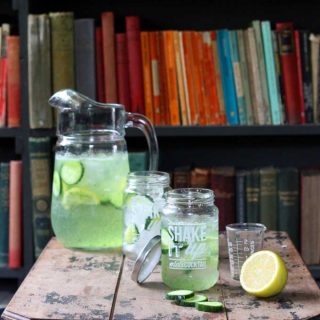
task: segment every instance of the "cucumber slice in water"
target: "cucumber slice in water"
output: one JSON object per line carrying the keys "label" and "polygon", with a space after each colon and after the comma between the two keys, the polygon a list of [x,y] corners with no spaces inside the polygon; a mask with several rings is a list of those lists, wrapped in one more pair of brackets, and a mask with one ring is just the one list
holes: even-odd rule
{"label": "cucumber slice in water", "polygon": [[219,312],[223,310],[223,305],[221,302],[211,301],[207,301],[205,302],[197,302],[196,305],[196,309],[200,311],[211,312]]}
{"label": "cucumber slice in water", "polygon": [[174,244],[174,242],[169,233],[167,229],[161,229],[161,245],[162,253],[168,253],[169,249],[169,248],[173,248]]}
{"label": "cucumber slice in water", "polygon": [[55,170],[53,176],[53,186],[52,191],[54,196],[58,197],[60,195],[62,186],[61,185],[61,179],[58,171]]}
{"label": "cucumber slice in water", "polygon": [[61,177],[64,182],[70,185],[74,185],[80,181],[82,177],[84,172],[84,168],[81,162],[79,161],[68,161],[63,164],[60,171]]}
{"label": "cucumber slice in water", "polygon": [[194,296],[194,292],[190,290],[177,290],[169,292],[166,295],[166,299],[171,300],[181,300],[190,298]]}
{"label": "cucumber slice in water", "polygon": [[176,304],[181,306],[190,307],[195,307],[195,304],[198,302],[203,302],[208,300],[208,298],[204,295],[194,295],[193,297],[186,299],[180,300],[176,300]]}

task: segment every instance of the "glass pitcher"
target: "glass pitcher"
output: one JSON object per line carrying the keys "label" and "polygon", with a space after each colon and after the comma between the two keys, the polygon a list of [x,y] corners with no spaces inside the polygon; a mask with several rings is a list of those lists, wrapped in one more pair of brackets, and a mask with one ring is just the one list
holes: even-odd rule
{"label": "glass pitcher", "polygon": [[123,105],[98,103],[79,93],[68,88],[55,93],[49,100],[49,104],[57,109],[57,134],[58,138],[56,146],[53,179],[51,215],[53,229],[57,238],[67,247],[88,249],[121,248],[122,244],[123,220],[123,198],[129,166],[126,142],[124,138],[126,127],[135,127],[143,131],[147,139],[150,153],[149,158],[149,170],[156,170],[158,162],[158,144],[154,129],[148,118],[139,114],[125,112]]}

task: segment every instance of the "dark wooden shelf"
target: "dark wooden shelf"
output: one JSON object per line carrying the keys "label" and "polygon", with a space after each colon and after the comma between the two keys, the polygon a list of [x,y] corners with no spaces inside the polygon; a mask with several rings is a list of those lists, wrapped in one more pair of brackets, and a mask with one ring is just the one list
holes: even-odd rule
{"label": "dark wooden shelf", "polygon": [[19,128],[0,128],[0,138],[4,137],[5,138],[15,138],[19,136],[21,132],[21,129]]}
{"label": "dark wooden shelf", "polygon": [[4,268],[0,268],[0,278],[5,279],[20,279],[24,277],[25,273],[25,272],[24,268],[14,269]]}

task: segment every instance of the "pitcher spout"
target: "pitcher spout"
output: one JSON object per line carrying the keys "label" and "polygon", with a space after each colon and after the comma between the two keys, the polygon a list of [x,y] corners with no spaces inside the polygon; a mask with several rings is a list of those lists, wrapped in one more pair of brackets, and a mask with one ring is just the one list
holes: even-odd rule
{"label": "pitcher spout", "polygon": [[62,89],[51,96],[48,101],[50,105],[57,108],[66,109],[78,109],[82,107],[88,107],[92,106],[96,104],[95,101],[94,101],[78,92],[74,90],[70,89]]}

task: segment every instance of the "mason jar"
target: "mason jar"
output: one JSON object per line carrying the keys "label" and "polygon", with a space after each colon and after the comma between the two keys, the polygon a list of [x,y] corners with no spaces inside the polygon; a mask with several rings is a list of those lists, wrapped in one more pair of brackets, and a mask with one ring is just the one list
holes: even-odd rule
{"label": "mason jar", "polygon": [[165,204],[164,195],[170,188],[170,177],[168,173],[156,171],[136,171],[128,174],[127,182],[127,186],[125,190],[124,219],[123,246],[123,253],[130,259],[136,259],[143,247],[154,237],[160,234],[160,211]]}
{"label": "mason jar", "polygon": [[185,188],[171,190],[166,193],[166,203],[162,210],[161,221],[161,267],[162,279],[165,284],[173,289],[205,290],[210,288],[217,282],[219,275],[218,263],[219,255],[218,209],[214,204],[214,194],[212,190],[206,189]]}

